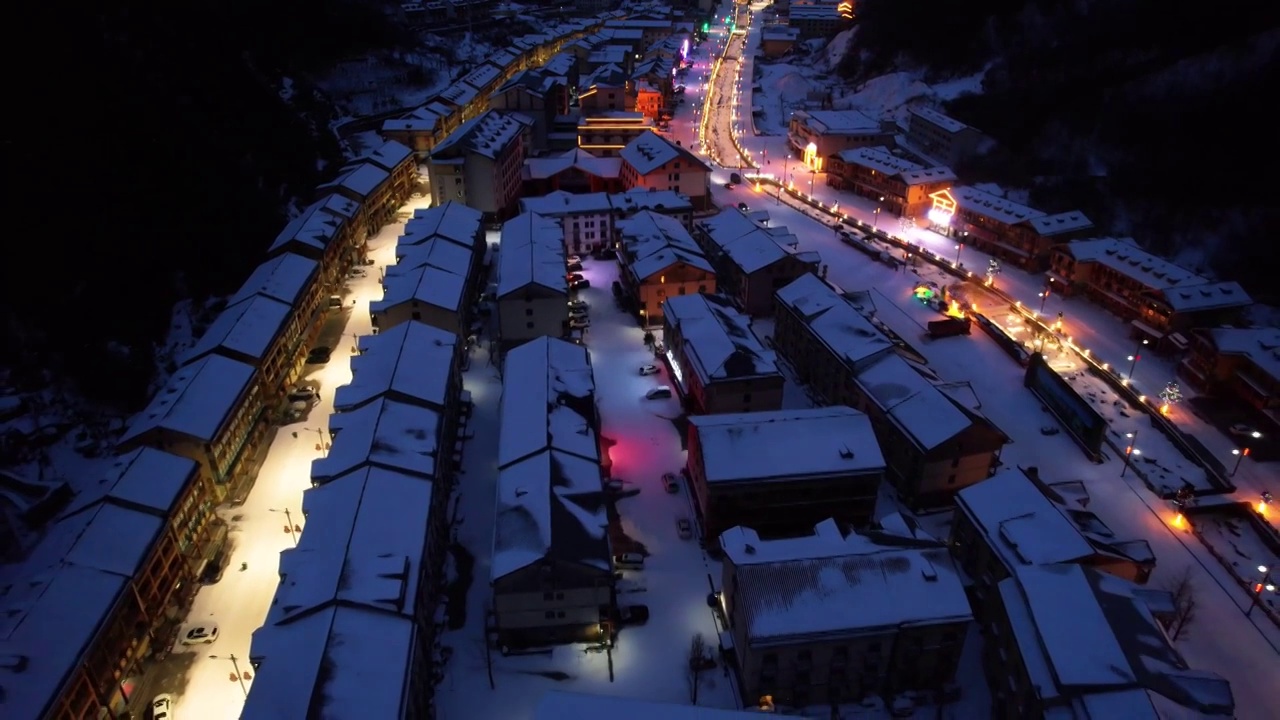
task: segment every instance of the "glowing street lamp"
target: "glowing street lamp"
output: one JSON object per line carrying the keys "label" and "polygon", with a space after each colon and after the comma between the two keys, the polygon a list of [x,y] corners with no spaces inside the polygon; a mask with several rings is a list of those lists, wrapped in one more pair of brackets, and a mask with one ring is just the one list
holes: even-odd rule
{"label": "glowing street lamp", "polygon": [[1147,346],[1150,342],[1146,339],[1143,339],[1140,346],[1136,349],[1135,353],[1126,358],[1132,363],[1128,375],[1128,379],[1132,384],[1137,362],[1140,360],[1140,354],[1143,347]]}
{"label": "glowing street lamp", "polygon": [[[1233,449],[1232,454],[1236,456],[1236,461],[1232,470],[1229,476],[1234,477],[1240,466],[1244,457],[1250,455],[1250,448],[1246,447],[1238,449]],[[1262,438],[1262,434],[1257,431],[1253,431],[1249,436],[1254,440]]]}
{"label": "glowing street lamp", "polygon": [[238,666],[239,659],[233,654],[223,656],[210,654],[208,657],[215,660],[223,659],[231,661],[234,669],[234,677],[238,682],[246,698],[248,697],[248,691],[244,681],[247,678],[251,679],[251,676],[246,673],[241,673]]}
{"label": "glowing street lamp", "polygon": [[1260,565],[1256,568],[1262,575],[1259,581],[1254,585],[1252,602],[1246,612],[1246,618],[1250,615],[1253,609],[1262,602],[1262,596],[1264,591],[1273,593],[1277,591],[1272,579],[1270,568],[1264,565]]}
{"label": "glowing street lamp", "polygon": [[284,530],[291,535],[295,548],[298,544],[298,535],[301,531],[300,526],[294,524],[291,517],[291,512],[289,508],[279,509],[269,508],[268,511],[275,513],[282,513],[285,515],[287,524]]}
{"label": "glowing street lamp", "polygon": [[1131,460],[1131,456],[1136,455],[1141,455],[1140,450],[1135,447],[1136,443],[1137,431],[1129,433],[1125,436],[1128,442],[1125,451],[1125,459],[1124,466],[1122,470],[1121,477],[1123,478],[1130,466]]}
{"label": "glowing street lamp", "polygon": [[962,251],[964,247],[964,243],[960,243],[955,246],[956,252],[955,266],[958,268],[960,265],[960,260]]}

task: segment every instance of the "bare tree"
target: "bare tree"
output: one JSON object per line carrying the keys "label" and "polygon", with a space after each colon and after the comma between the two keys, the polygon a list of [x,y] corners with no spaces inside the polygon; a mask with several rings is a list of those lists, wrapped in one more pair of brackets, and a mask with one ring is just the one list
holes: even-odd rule
{"label": "bare tree", "polygon": [[1171,638],[1176,641],[1195,619],[1198,606],[1198,598],[1191,567],[1187,567],[1182,573],[1165,584],[1165,589],[1172,593],[1174,600],[1174,612],[1165,624]]}
{"label": "bare tree", "polygon": [[688,660],[689,666],[689,674],[688,678],[690,690],[690,699],[693,704],[697,704],[702,674],[706,668],[709,655],[705,639],[701,633],[697,633],[692,637]]}

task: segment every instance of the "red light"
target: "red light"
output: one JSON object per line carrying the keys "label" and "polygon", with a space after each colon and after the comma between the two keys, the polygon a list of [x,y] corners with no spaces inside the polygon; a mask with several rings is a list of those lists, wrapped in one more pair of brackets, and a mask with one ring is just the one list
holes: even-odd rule
{"label": "red light", "polygon": [[1260,594],[1263,590],[1263,584],[1261,583],[1256,583],[1254,587],[1254,591],[1255,593]]}
{"label": "red light", "polygon": [[1250,449],[1248,448],[1244,448],[1243,451],[1242,455],[1247,457],[1250,453]]}

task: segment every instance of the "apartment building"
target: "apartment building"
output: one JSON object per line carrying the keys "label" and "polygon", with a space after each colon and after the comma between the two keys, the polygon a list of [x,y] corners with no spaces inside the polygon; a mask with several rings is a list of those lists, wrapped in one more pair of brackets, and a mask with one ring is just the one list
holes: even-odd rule
{"label": "apartment building", "polygon": [[[635,96],[629,73],[617,64],[605,62],[586,72],[580,82],[577,99],[581,114],[586,118],[610,112],[633,112],[635,108]],[[592,55],[598,59],[608,60],[597,55]],[[619,50],[619,55],[625,55],[625,51]]]}
{"label": "apartment building", "polygon": [[853,22],[853,10],[854,4],[852,0],[826,0],[821,2],[803,3],[791,3],[787,11],[787,21],[789,26],[799,31],[799,36],[806,39],[815,38],[828,38],[848,28]]}
{"label": "apartment building", "polygon": [[670,35],[675,29],[675,23],[672,19],[627,18],[608,20],[604,22],[604,30],[609,31],[639,30],[641,34],[639,47],[649,47]]}
{"label": "apartment building", "polygon": [[789,143],[796,156],[803,158],[810,169],[820,172],[826,171],[829,157],[842,151],[865,147],[890,146],[894,144],[895,131],[879,121],[855,110],[801,110],[794,113],[789,121],[788,132]]}
{"label": "apartment building", "polygon": [[718,291],[732,299],[742,311],[752,316],[773,316],[776,291],[804,275],[819,272],[821,259],[816,251],[797,251],[798,239],[782,226],[769,227],[736,210],[728,210],[699,220],[694,227],[694,238],[717,271]]}
{"label": "apartment building", "polygon": [[547,219],[557,221],[563,233],[563,245],[566,253],[576,253],[588,252],[610,243],[613,236],[613,205],[610,201],[610,194],[602,192],[574,194],[562,191],[556,191],[540,197],[525,197],[520,200],[521,213],[532,213]]}
{"label": "apartment building", "polygon": [[983,648],[988,677],[994,679],[992,716],[1002,720],[1119,718],[1147,720],[1175,717],[1233,716],[1234,702],[1229,682],[1209,670],[1190,669],[1156,618],[1174,610],[1174,600],[1169,592],[1140,588],[1126,580],[1071,563],[1023,566],[998,584],[998,611],[986,630],[991,640]]}
{"label": "apartment building", "polygon": [[779,410],[782,406],[784,379],[776,364],[774,352],[764,347],[752,331],[750,319],[737,311],[729,300],[717,295],[695,294],[669,297],[662,303],[663,339],[666,346],[665,358],[680,396],[692,412],[707,414]]}
{"label": "apartment building", "polygon": [[655,128],[654,121],[641,112],[605,111],[595,115],[582,117],[579,121],[577,129],[577,144],[579,148],[599,157],[620,157],[622,151],[629,143],[642,134],[652,132]]}
{"label": "apartment building", "polygon": [[927,167],[894,154],[886,147],[862,147],[836,153],[829,158],[827,182],[830,186],[876,200],[881,211],[895,215],[917,218],[926,216],[933,205],[933,194],[951,187],[956,183],[956,174],[946,166]]}
{"label": "apartment building", "polygon": [[613,571],[601,477],[600,421],[595,399],[594,376],[589,354],[584,347],[542,336],[510,350],[504,360],[499,429],[497,496],[490,580],[494,618],[501,647],[608,638],[613,604]]}
{"label": "apartment building", "polygon": [[385,140],[398,142],[408,147],[419,157],[423,157],[431,151],[437,139],[448,135],[444,130],[445,122],[436,110],[422,105],[401,117],[389,118],[383,121],[379,134]]}
{"label": "apartment building", "polygon": [[904,501],[915,507],[946,505],[958,490],[991,477],[1008,437],[981,413],[971,388],[965,383],[945,383],[926,377],[912,363],[893,351],[894,344],[843,295],[813,275],[806,275],[778,291],[773,345],[795,370],[798,378],[827,403],[850,406],[869,414],[889,467],[888,478]]}
{"label": "apartment building", "polygon": [[615,221],[628,219],[641,212],[650,211],[677,219],[687,228],[691,225],[695,206],[688,197],[675,191],[646,188],[636,188],[609,194],[609,200],[612,205]]}
{"label": "apartment building", "polygon": [[1054,247],[1051,257],[1049,277],[1068,294],[1084,294],[1092,301],[1131,322],[1132,334],[1160,343],[1169,335],[1173,346],[1185,347],[1185,333],[1195,328],[1239,324],[1252,300],[1239,284],[1231,281],[1215,282],[1162,258],[1142,250],[1131,238],[1097,238],[1070,242]]}
{"label": "apartment building", "polygon": [[295,354],[291,355],[285,337],[292,309],[282,302],[261,296],[253,296],[227,306],[209,326],[193,347],[180,357],[180,364],[186,365],[212,354],[218,354],[251,366],[257,370],[256,377],[263,402],[281,399],[286,391],[286,383],[295,378],[306,358],[300,356],[300,348],[293,348]]}
{"label": "apartment building", "polygon": [[209,479],[194,461],[144,447],[118,456],[92,490],[78,495],[49,526],[42,540],[23,561],[8,563],[0,580],[0,610],[4,617],[4,663],[0,663],[0,681],[6,718],[69,718],[118,717],[127,713],[127,683],[141,674],[143,659],[167,647],[175,628],[170,618],[189,606],[197,587],[196,579],[225,536],[225,527],[216,522]]}
{"label": "apartment building", "polygon": [[706,209],[711,206],[710,191],[710,167],[687,149],[653,132],[646,132],[634,138],[621,151],[622,166],[620,176],[627,191],[638,188],[675,191],[689,198],[697,209]]}
{"label": "apartment building", "polygon": [[676,74],[679,63],[674,59],[662,57],[653,57],[637,63],[631,74],[631,80],[636,87],[643,83],[652,92],[657,93],[661,102],[657,117],[660,121],[672,119],[676,108],[674,91]]}
{"label": "apartment building", "polygon": [[289,222],[269,247],[268,256],[272,258],[288,253],[294,253],[319,263],[320,295],[324,296],[338,289],[343,279],[355,260],[359,248],[364,245],[366,233],[356,219],[360,209],[357,203],[339,195],[330,195],[307,207],[300,215]]}
{"label": "apartment building", "polygon": [[407,146],[397,141],[388,141],[364,155],[361,159],[387,172],[389,176],[379,226],[391,221],[398,210],[410,197],[417,187],[419,180],[418,166],[414,152]]}
{"label": "apartment building", "polygon": [[919,106],[910,108],[906,137],[910,147],[944,166],[953,166],[978,152],[986,141],[981,132],[932,108]]}
{"label": "apartment building", "polygon": [[800,28],[783,25],[766,25],[761,30],[761,39],[760,44],[761,52],[766,58],[775,59],[780,58],[788,53],[800,39],[801,35]]}
{"label": "apartment building", "polygon": [[325,316],[327,303],[320,280],[321,268],[317,261],[295,253],[284,253],[270,258],[257,267],[238,291],[228,299],[228,307],[256,297],[262,297],[289,305],[290,311],[281,340],[286,358],[294,358],[294,363],[282,382],[287,385],[296,380],[305,362],[303,352],[316,338]]}
{"label": "apartment building", "polygon": [[828,517],[843,525],[864,526],[874,519],[877,496],[886,467],[868,416],[851,408],[836,406],[799,410],[780,410],[690,417],[687,466],[689,485],[703,538],[713,543],[723,532],[740,525],[770,536],[803,534]]}
{"label": "apartment building", "polygon": [[599,157],[575,147],[559,154],[527,159],[523,174],[524,187],[523,198],[530,198],[558,191],[574,193],[619,192],[624,189],[621,173],[622,161],[616,157],[611,158]]}
{"label": "apartment building", "polygon": [[945,202],[955,203],[955,217],[930,216],[931,221],[943,220],[941,229],[953,237],[1001,260],[1032,271],[1042,271],[1050,264],[1050,254],[1059,244],[1088,235],[1093,229],[1092,221],[1078,211],[1050,214],[1022,205],[1002,196],[967,186],[958,186],[932,194],[945,193]]}
{"label": "apartment building", "polygon": [[520,72],[498,88],[489,100],[492,109],[508,112],[518,112],[532,118],[531,135],[532,151],[546,150],[549,146],[549,134],[556,117],[570,113],[570,95],[567,77],[548,74],[544,69],[533,69]]}
{"label": "apartment building", "polygon": [[467,249],[443,239],[435,239],[406,249],[392,273],[389,268],[383,279],[383,298],[369,305],[375,332],[382,332],[405,322],[420,321],[458,335],[467,335],[470,327],[470,307],[476,296],[472,282],[474,257]]}
{"label": "apartment building", "polygon": [[1179,375],[1188,379],[1195,388],[1202,391],[1234,398],[1242,404],[1260,411],[1272,424],[1274,432],[1280,432],[1280,330],[1268,327],[1236,328],[1197,328],[1190,332],[1189,353],[1178,365]]}
{"label": "apartment building", "polygon": [[209,354],[178,369],[145,409],[130,420],[118,443],[120,450],[151,447],[197,461],[215,483],[215,504],[245,493],[257,471],[256,459],[267,430],[266,409],[254,366],[217,354]]}
{"label": "apartment building", "polygon": [[392,192],[391,174],[373,162],[357,161],[341,169],[337,177],[327,183],[318,186],[317,193],[322,197],[327,194],[337,195],[356,204],[358,209],[352,221],[356,229],[365,236],[376,234],[380,227],[394,217],[400,203],[396,202]]}
{"label": "apartment building", "polygon": [[662,303],[669,297],[716,291],[716,279],[714,270],[688,232],[679,220],[650,211],[643,211],[617,224],[621,239],[619,257],[621,285],[645,325],[662,321]]}
{"label": "apartment building", "polygon": [[427,164],[434,204],[439,205],[452,199],[484,212],[486,218],[504,219],[514,214],[521,188],[521,172],[527,152],[525,139],[532,122],[521,113],[507,113],[491,110],[465,123],[434,147]]}
{"label": "apartment building", "polygon": [[1156,558],[1146,540],[1120,540],[1096,514],[1087,509],[1089,497],[1081,482],[1047,484],[1041,481],[1037,468],[1007,470],[962,490],[956,496],[956,509],[949,542],[955,559],[971,581],[969,591],[977,617],[989,616],[998,584],[1025,566],[1070,563],[1088,567],[1140,584],[1146,583],[1155,567]]}
{"label": "apartment building", "polygon": [[333,404],[336,413],[344,413],[357,409],[382,397],[406,404],[423,406],[440,414],[445,424],[441,436],[445,442],[455,437],[457,420],[464,412],[464,404],[461,373],[463,342],[457,335],[421,322],[407,322],[383,333],[361,337],[357,344],[358,352],[351,360],[352,381],[335,389]]}
{"label": "apartment building", "polygon": [[500,341],[506,348],[541,336],[560,337],[565,333],[568,320],[568,287],[562,229],[557,221],[542,217],[534,213],[524,213],[503,224],[497,272],[497,316]]}
{"label": "apartment building", "polygon": [[937,691],[954,678],[972,616],[961,580],[944,546],[915,536],[845,534],[834,520],[823,520],[809,537],[766,539],[754,530],[739,525],[719,537],[724,557],[721,598],[733,640],[743,704],[755,704],[768,695],[777,706],[793,708],[854,702],[873,695],[888,696],[907,691]]}

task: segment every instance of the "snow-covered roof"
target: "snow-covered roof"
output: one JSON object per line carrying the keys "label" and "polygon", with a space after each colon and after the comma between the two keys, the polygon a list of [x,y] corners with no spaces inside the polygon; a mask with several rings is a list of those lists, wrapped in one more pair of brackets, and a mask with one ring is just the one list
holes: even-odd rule
{"label": "snow-covered roof", "polygon": [[279,301],[291,306],[300,306],[307,291],[315,280],[319,267],[318,261],[290,252],[285,252],[266,261],[257,267],[243,285],[228,301],[231,306],[256,295]]}
{"label": "snow-covered roof", "polygon": [[188,487],[198,467],[194,460],[147,447],[125,453],[113,459],[104,476],[96,485],[77,496],[63,515],[72,515],[94,504],[102,502],[115,502],[133,508],[146,509],[159,516],[168,516]]}
{"label": "snow-covered roof", "polygon": [[626,48],[610,47],[604,47],[591,51],[587,58],[587,64],[600,65],[578,84],[582,88],[625,88],[629,76],[618,64],[626,61],[627,52]]}
{"label": "snow-covered roof", "polygon": [[552,76],[561,77],[565,77],[569,75],[576,66],[576,59],[571,53],[560,52],[548,59],[540,69],[545,73]]}
{"label": "snow-covered roof", "polygon": [[330,429],[333,434],[332,444],[325,456],[312,461],[311,477],[314,484],[322,484],[368,464],[431,478],[436,471],[439,448],[437,444],[441,419],[437,412],[420,406],[380,398],[350,411],[333,414],[330,418]]}
{"label": "snow-covered roof", "polygon": [[483,240],[483,213],[460,202],[450,200],[440,205],[414,211],[414,216],[407,221],[398,242],[398,248],[405,245],[419,244],[433,238],[441,237],[474,251]]}
{"label": "snow-covered roof", "polygon": [[499,68],[504,69],[516,62],[520,59],[518,55],[509,51],[510,50],[499,50],[488,57],[485,61]]}
{"label": "snow-covered roof", "polygon": [[401,131],[407,132],[411,131],[418,132],[433,132],[439,125],[441,116],[426,107],[419,107],[404,117],[387,119],[382,123],[382,133]]}
{"label": "snow-covered roof", "polygon": [[843,135],[874,134],[881,132],[881,125],[879,121],[857,110],[801,110],[793,114],[805,125],[819,135]]}
{"label": "snow-covered roof", "polygon": [[811,273],[807,273],[776,292],[777,300],[807,323],[814,335],[836,355],[852,366],[893,351],[893,343],[832,287]]}
{"label": "snow-covered roof", "polygon": [[459,108],[463,108],[470,104],[478,95],[479,92],[477,88],[460,81],[453,84],[438,94],[435,99],[438,102],[446,103]]}
{"label": "snow-covered roof", "polygon": [[586,214],[604,214],[613,210],[609,194],[602,192],[577,194],[558,190],[541,197],[526,197],[519,200],[522,213],[532,213],[549,218]]}
{"label": "snow-covered roof", "polygon": [[970,127],[965,124],[930,107],[910,107],[911,119],[919,118],[949,133],[955,134],[964,130]]}
{"label": "snow-covered roof", "polygon": [[646,175],[675,160],[682,160],[689,163],[688,170],[710,170],[703,161],[686,149],[651,131],[645,131],[632,139],[619,153],[620,158],[634,169],[639,175]]}
{"label": "snow-covered roof", "polygon": [[1020,204],[1006,198],[969,186],[950,187],[949,192],[961,210],[966,210],[987,218],[1009,225],[1013,225],[1045,216],[1043,212]]}
{"label": "snow-covered roof", "polygon": [[477,66],[461,78],[461,82],[465,83],[478,90],[484,90],[488,86],[493,83],[501,76],[502,72],[498,67],[486,63]]}
{"label": "snow-covered roof", "polygon": [[546,449],[554,449],[599,463],[600,456],[596,428],[598,424],[595,403],[595,383],[589,355],[585,347],[549,337],[540,337],[509,350],[504,361],[503,392],[501,400],[498,466],[503,467]]}
{"label": "snow-covered roof", "polygon": [[680,350],[688,364],[704,386],[718,381],[731,381],[781,375],[776,363],[776,354],[763,346],[752,330],[749,318],[736,310],[728,299],[718,296],[696,294],[668,297],[663,303],[663,313],[667,323],[677,330],[682,341]]}
{"label": "snow-covered roof", "polygon": [[204,442],[212,442],[233,413],[240,405],[240,398],[253,381],[256,371],[253,366],[216,354],[198,359],[177,370],[162,389],[154,396],[147,408],[133,417],[119,442],[124,444],[150,431],[159,429],[188,436]]}
{"label": "snow-covered roof", "polygon": [[818,408],[730,414],[693,416],[689,418],[698,440],[706,481],[710,484],[786,480],[826,475],[837,476],[862,474],[884,470],[885,462],[868,416],[844,405]]}
{"label": "snow-covered roof", "polygon": [[361,162],[348,167],[334,180],[319,187],[320,191],[332,191],[343,189],[363,200],[367,198],[389,179],[389,173],[372,162]]}
{"label": "snow-covered roof", "polygon": [[382,300],[370,302],[370,312],[377,314],[407,302],[418,302],[452,312],[459,312],[464,306],[467,280],[465,276],[429,265],[423,265],[413,270],[393,275],[389,274],[383,279],[384,294]]}
{"label": "snow-covered roof", "polygon": [[[731,240],[726,244],[718,245],[726,258],[747,275],[768,267],[795,253],[789,251],[780,244],[779,237],[776,233],[763,229],[759,229]],[[787,235],[780,239],[796,240],[794,236]],[[716,238],[711,235],[713,243]]]}
{"label": "snow-covered roof", "polygon": [[184,364],[209,354],[221,351],[239,359],[261,362],[275,345],[276,339],[288,323],[292,310],[289,304],[260,295],[253,295],[224,309],[190,350],[185,353],[182,360]]}
{"label": "snow-covered roof", "polygon": [[359,210],[359,205],[353,201],[336,195],[331,195],[309,206],[297,217],[290,221],[276,238],[269,249],[269,253],[274,254],[294,242],[323,252],[329,244],[341,231],[346,222],[355,217]]}
{"label": "snow-covered roof", "polygon": [[1257,327],[1255,328],[1216,328],[1198,331],[1208,334],[1218,352],[1225,355],[1245,355],[1255,366],[1280,382],[1280,329],[1269,327]]}
{"label": "snow-covered roof", "polygon": [[885,147],[877,146],[842,150],[835,155],[843,162],[874,170],[883,174],[891,176],[906,172],[924,170],[925,166],[900,157],[893,154]]}
{"label": "snow-covered roof", "polygon": [[1228,308],[1249,306],[1254,302],[1237,281],[1222,281],[1190,287],[1169,288],[1158,291],[1158,296],[1175,312],[1194,312]]}
{"label": "snow-covered roof", "polygon": [[979,531],[985,535],[987,544],[1010,568],[1023,565],[1037,565],[1076,561],[1097,554],[1094,548],[1075,523],[1019,469],[1004,471],[986,480],[961,490],[956,499],[957,507],[971,519]]}
{"label": "snow-covered roof", "polygon": [[[490,576],[492,582],[544,559],[581,565],[606,573],[611,572],[611,552],[606,530],[608,522],[598,461],[555,450],[546,450],[500,468],[498,473],[494,539]],[[512,428],[504,422],[502,432],[504,436]]]}
{"label": "snow-covered roof", "polygon": [[878,543],[867,536],[855,534],[843,535],[832,519],[819,524],[811,536],[763,541],[755,531],[739,526],[726,531],[719,539],[727,557],[736,567],[736,593],[731,606],[745,625],[747,637],[752,644],[773,644],[811,637],[832,638],[876,629],[971,621],[973,615],[961,580],[946,547],[908,547]]}
{"label": "snow-covered roof", "polygon": [[393,140],[385,142],[381,145],[364,156],[363,159],[389,172],[396,170],[401,164],[409,161],[413,156],[413,151],[403,144]]}
{"label": "snow-covered roof", "polygon": [[429,592],[433,578],[422,578],[430,527],[442,518],[432,518],[433,482],[380,467],[368,467],[304,492],[302,509],[311,525],[324,531],[303,533],[297,547],[280,553],[280,581],[263,626],[254,632],[249,659],[261,665],[243,715],[247,718],[399,717],[412,657],[413,619],[420,592]]}
{"label": "snow-covered roof", "polygon": [[906,171],[897,173],[907,185],[913,185],[927,183],[954,182],[958,179],[954,171],[945,166],[937,166],[916,170]]}
{"label": "snow-covered roof", "polygon": [[622,235],[622,241],[630,260],[628,269],[641,281],[679,262],[710,273],[714,271],[698,246],[680,220],[652,211],[641,211],[630,218],[618,221],[617,225]]}
{"label": "snow-covered roof", "polygon": [[477,260],[475,250],[461,245],[439,236],[435,236],[423,242],[415,244],[400,244],[396,250],[396,264],[385,267],[385,279],[414,275],[418,270],[428,267],[448,272],[465,279],[473,277],[473,268]]}
{"label": "snow-covered roof", "polygon": [[435,408],[445,408],[454,384],[454,365],[458,339],[455,334],[420,322],[408,321],[374,335],[359,338],[360,353],[351,358],[352,382],[335,389],[333,406],[337,412],[348,412],[382,396]]}
{"label": "snow-covered roof", "polygon": [[1093,227],[1092,221],[1080,211],[1068,211],[1060,213],[1032,218],[1027,222],[1036,233],[1044,237],[1053,237],[1061,234],[1089,229]]}
{"label": "snow-covered roof", "polygon": [[538,702],[532,720],[600,720],[604,718],[615,720],[759,720],[760,715],[756,712],[720,709],[703,706],[666,703],[634,698],[586,694],[558,691],[546,691]]}
{"label": "snow-covered roof", "polygon": [[1111,689],[1147,689],[1187,707],[1206,712],[1229,714],[1234,705],[1228,681],[1210,673],[1190,670],[1153,616],[1137,586],[1125,580],[1073,564],[1019,567],[998,586],[1014,637],[1031,681],[1042,699],[1102,692]]}
{"label": "snow-covered roof", "polygon": [[625,214],[630,214],[641,211],[650,210],[666,213],[681,211],[692,211],[693,207],[692,203],[688,197],[674,190],[661,190],[650,188],[634,188],[625,192],[609,194],[609,200],[613,208]]}
{"label": "snow-covered roof", "polygon": [[516,141],[526,126],[522,115],[515,113],[506,113],[495,110],[489,110],[484,113],[464,123],[440,143],[432,151],[432,157],[447,157],[464,152],[474,153],[490,158],[497,158],[511,143]]}
{"label": "snow-covered roof", "polygon": [[899,427],[924,450],[930,450],[946,442],[974,424],[972,419],[944,392],[919,373],[907,360],[896,354],[889,354],[857,373],[856,380]]}
{"label": "snow-covered roof", "polygon": [[761,30],[761,35],[763,40],[788,40],[793,41],[799,38],[800,32],[799,28],[790,27],[785,25],[766,25]]}
{"label": "snow-covered roof", "polygon": [[1109,237],[1073,241],[1057,246],[1054,250],[1068,254],[1078,263],[1100,263],[1128,277],[1151,289],[1159,289],[1196,286],[1206,284],[1207,280],[1176,264],[1143,250],[1130,238],[1113,238]]}
{"label": "snow-covered roof", "polygon": [[501,231],[501,251],[498,256],[497,294],[499,298],[533,285],[539,286],[555,292],[567,293],[568,288],[565,270],[564,232],[559,222],[530,212],[526,212],[505,222]]}
{"label": "snow-covered roof", "polygon": [[609,179],[620,177],[622,159],[617,157],[604,158],[595,156],[579,148],[574,148],[559,155],[527,159],[525,167],[529,179],[544,179],[553,177],[572,168],[590,176]]}

